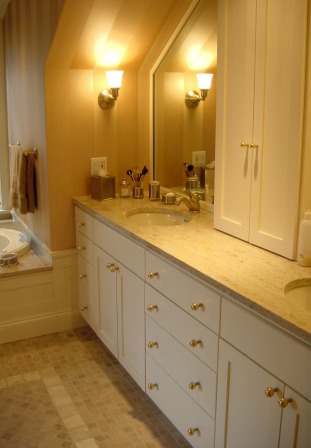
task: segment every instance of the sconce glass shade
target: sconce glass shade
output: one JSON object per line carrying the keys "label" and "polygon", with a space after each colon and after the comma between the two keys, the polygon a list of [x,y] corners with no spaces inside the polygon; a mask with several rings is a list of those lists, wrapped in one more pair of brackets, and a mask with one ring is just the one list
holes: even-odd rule
{"label": "sconce glass shade", "polygon": [[111,109],[114,105],[117,99],[122,82],[123,70],[115,70],[113,71],[106,71],[107,80],[109,88],[105,89],[99,93],[98,98],[98,103],[101,108],[106,109]]}
{"label": "sconce glass shade", "polygon": [[213,74],[205,73],[199,73],[201,74],[196,74],[198,82],[198,86],[200,90],[205,89],[209,90],[210,89],[212,80]]}
{"label": "sconce glass shade", "polygon": [[208,90],[210,89],[212,80],[213,74],[205,73],[199,73],[201,74],[196,74],[199,88],[201,93],[201,96],[197,91],[193,90],[188,91],[186,95],[185,96],[185,104],[190,108],[196,108],[198,105],[200,101],[204,101],[207,96]]}

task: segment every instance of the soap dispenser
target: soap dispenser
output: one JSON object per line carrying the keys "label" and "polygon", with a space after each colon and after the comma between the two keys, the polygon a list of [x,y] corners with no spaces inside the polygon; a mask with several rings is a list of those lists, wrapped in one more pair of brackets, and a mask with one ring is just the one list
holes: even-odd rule
{"label": "soap dispenser", "polygon": [[299,234],[298,255],[298,264],[301,266],[311,266],[311,210],[309,210],[304,213],[304,217],[300,224]]}

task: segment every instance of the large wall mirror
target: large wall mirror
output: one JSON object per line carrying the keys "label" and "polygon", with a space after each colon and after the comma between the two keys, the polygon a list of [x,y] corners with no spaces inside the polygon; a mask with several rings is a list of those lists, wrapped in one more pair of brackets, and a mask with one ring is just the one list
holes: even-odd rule
{"label": "large wall mirror", "polygon": [[[161,186],[177,190],[185,187],[187,179],[185,164],[193,165],[193,152],[204,152],[205,164],[210,167],[215,158],[216,89],[217,53],[217,0],[200,0],[181,31],[170,47],[154,74],[154,178],[160,181]],[[190,90],[200,91],[198,87],[196,73],[213,73],[212,84],[205,101],[200,101],[196,108],[188,108],[185,103],[185,94]],[[195,171],[203,172],[198,166]]]}

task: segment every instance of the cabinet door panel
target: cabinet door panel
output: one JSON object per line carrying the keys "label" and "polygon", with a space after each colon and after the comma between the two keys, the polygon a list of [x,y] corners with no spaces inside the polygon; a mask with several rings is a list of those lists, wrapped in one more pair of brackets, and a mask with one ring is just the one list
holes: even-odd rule
{"label": "cabinet door panel", "polygon": [[311,403],[307,400],[286,386],[284,395],[287,399],[290,398],[294,401],[289,403],[287,407],[283,409],[282,423],[280,441],[280,448],[304,448],[311,447]]}
{"label": "cabinet door panel", "polygon": [[118,322],[117,315],[116,288],[116,272],[112,272],[106,267],[107,263],[112,263],[116,264],[116,262],[109,254],[95,246],[94,249],[95,287],[99,309],[98,336],[111,352],[118,358],[117,329]]}
{"label": "cabinet door panel", "polygon": [[277,379],[221,339],[219,349],[218,384],[217,393],[216,428],[216,440],[215,447],[220,448],[261,448],[265,447],[278,448],[281,419],[281,410],[277,401],[277,393],[268,399],[265,394],[266,387],[277,387],[281,392],[284,386]]}
{"label": "cabinet door panel", "polygon": [[144,391],[145,389],[145,347],[144,302],[144,282],[125,267],[118,263],[117,282],[118,325],[118,338],[119,360],[126,369]]}

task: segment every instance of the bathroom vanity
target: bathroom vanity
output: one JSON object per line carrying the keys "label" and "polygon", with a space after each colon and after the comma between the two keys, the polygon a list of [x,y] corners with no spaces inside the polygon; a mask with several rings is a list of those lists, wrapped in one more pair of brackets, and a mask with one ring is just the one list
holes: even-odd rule
{"label": "bathroom vanity", "polygon": [[85,196],[74,199],[78,256],[79,297],[81,314],[98,336],[135,380],[194,447],[281,447],[294,446],[304,448],[311,445],[311,430],[309,424],[311,417],[311,312],[287,300],[284,291],[287,284],[295,280],[311,282],[311,271],[295,263],[214,230],[212,214],[204,210],[199,213],[189,213],[182,204],[182,213],[190,217],[177,225],[140,225],[128,218],[133,211],[159,210],[164,208],[145,199],[122,199],[97,201]]}

